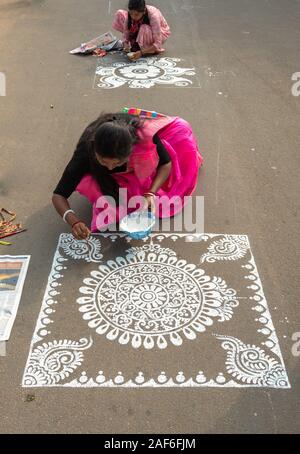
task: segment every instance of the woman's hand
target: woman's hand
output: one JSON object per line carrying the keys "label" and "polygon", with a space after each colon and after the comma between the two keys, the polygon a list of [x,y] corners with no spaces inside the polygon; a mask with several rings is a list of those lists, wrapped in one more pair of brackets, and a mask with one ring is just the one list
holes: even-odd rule
{"label": "woman's hand", "polygon": [[143,55],[141,51],[138,51],[133,53],[128,57],[131,61],[135,61],[141,58]]}
{"label": "woman's hand", "polygon": [[145,210],[151,209],[151,211],[154,215],[155,213],[156,208],[155,205],[155,197],[154,195],[146,194],[145,193],[144,198],[145,199],[144,206],[143,205],[142,209]]}
{"label": "woman's hand", "polygon": [[89,237],[91,232],[85,224],[85,223],[81,221],[76,223],[75,223],[72,228],[72,233],[74,237],[78,240],[85,240]]}
{"label": "woman's hand", "polygon": [[125,53],[129,53],[131,49],[130,46],[130,44],[128,43],[124,43],[123,46],[123,50]]}

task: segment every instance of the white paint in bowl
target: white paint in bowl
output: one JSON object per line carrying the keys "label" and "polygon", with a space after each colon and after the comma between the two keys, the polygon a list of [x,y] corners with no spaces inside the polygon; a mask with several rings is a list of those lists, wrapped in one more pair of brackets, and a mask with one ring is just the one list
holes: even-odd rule
{"label": "white paint in bowl", "polygon": [[136,212],[129,215],[122,219],[120,226],[121,230],[131,233],[145,232],[152,228],[155,222],[155,221],[154,217],[149,217],[149,213],[145,211],[140,211],[142,212]]}

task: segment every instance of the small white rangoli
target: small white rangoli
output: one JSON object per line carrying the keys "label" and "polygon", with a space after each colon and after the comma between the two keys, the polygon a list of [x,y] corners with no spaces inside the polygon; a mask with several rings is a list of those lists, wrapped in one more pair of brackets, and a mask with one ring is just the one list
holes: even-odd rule
{"label": "small white rangoli", "polygon": [[96,71],[95,88],[109,89],[116,88],[126,85],[130,88],[149,88],[158,85],[167,85],[179,87],[185,87],[194,83],[188,76],[195,76],[195,68],[186,68],[177,66],[177,63],[181,61],[179,58],[159,57],[142,58],[136,62],[124,61],[118,62],[113,62],[108,66],[104,65],[105,59],[99,61]]}

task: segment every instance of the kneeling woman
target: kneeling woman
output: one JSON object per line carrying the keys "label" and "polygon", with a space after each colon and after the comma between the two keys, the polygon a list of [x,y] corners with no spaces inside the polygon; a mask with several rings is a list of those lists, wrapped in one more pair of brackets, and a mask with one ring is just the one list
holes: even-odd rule
{"label": "kneeling woman", "polygon": [[138,117],[122,113],[104,114],[86,128],[82,135],[72,158],[66,168],[54,192],[52,200],[57,211],[71,227],[73,235],[78,239],[86,239],[90,233],[90,229],[76,215],[70,208],[68,199],[75,190],[86,197],[93,205],[91,232],[104,231],[110,224],[118,222],[128,213],[138,208],[119,200],[120,189],[127,190],[127,199],[130,203],[131,198],[137,196],[142,197],[144,208],[153,208],[158,205],[157,214],[162,218],[173,216],[182,210],[184,203],[184,197],[192,194],[197,184],[199,166],[203,163],[190,125],[183,119],[176,117],[165,117],[142,120]]}
{"label": "kneeling woman", "polygon": [[146,6],[145,0],[129,0],[128,11],[122,10],[117,10],[112,27],[123,34],[123,44],[125,52],[132,52],[131,59],[136,60],[147,54],[153,54],[162,53],[164,50],[162,46],[165,41],[170,35],[170,27],[160,11],[156,8],[152,6]]}

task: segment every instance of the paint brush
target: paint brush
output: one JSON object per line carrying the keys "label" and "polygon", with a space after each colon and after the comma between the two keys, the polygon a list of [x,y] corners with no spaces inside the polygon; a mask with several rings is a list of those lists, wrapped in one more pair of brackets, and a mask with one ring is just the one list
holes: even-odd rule
{"label": "paint brush", "polygon": [[15,235],[22,232],[26,231],[28,229],[20,229],[22,230],[18,230],[10,233],[6,233],[2,234],[1,231],[0,229],[0,238],[4,238],[6,237]]}

